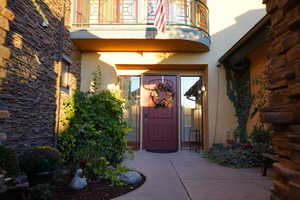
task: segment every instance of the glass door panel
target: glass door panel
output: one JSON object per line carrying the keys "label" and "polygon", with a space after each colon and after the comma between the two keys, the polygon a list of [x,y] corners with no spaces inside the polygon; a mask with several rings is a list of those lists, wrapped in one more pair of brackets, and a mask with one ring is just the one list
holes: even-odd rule
{"label": "glass door panel", "polygon": [[124,119],[128,124],[129,128],[131,128],[131,130],[128,135],[127,137],[128,141],[128,145],[134,148],[135,149],[139,149],[140,133],[140,77],[138,76],[123,76],[119,77],[119,85],[121,90],[121,94],[122,96],[126,101],[126,109],[124,115]]}
{"label": "glass door panel", "polygon": [[181,122],[181,147],[184,149],[188,149],[196,151],[200,150],[202,146],[203,125],[202,118],[203,109],[202,102],[201,88],[202,84],[201,77],[199,76],[190,76],[188,77],[181,77],[181,118],[180,116]]}

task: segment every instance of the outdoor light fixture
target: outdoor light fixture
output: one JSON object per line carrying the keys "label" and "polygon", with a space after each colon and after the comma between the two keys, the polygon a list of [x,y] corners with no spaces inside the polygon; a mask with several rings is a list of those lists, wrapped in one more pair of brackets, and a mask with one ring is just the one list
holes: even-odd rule
{"label": "outdoor light fixture", "polygon": [[47,28],[48,26],[47,22],[43,21],[41,24],[42,27]]}
{"label": "outdoor light fixture", "polygon": [[201,91],[204,92],[206,91],[206,87],[203,85],[202,84]]}
{"label": "outdoor light fixture", "polygon": [[0,146],[5,145],[7,139],[7,135],[4,133],[0,133]]}

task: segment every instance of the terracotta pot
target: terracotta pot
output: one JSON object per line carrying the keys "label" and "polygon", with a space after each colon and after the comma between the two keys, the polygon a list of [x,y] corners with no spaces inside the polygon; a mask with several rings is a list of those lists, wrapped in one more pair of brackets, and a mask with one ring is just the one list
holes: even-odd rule
{"label": "terracotta pot", "polygon": [[235,142],[236,141],[232,139],[228,139],[226,140],[228,144],[233,145]]}

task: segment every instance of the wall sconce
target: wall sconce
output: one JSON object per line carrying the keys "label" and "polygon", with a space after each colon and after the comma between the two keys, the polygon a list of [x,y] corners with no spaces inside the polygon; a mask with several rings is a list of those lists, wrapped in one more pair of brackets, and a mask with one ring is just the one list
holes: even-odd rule
{"label": "wall sconce", "polygon": [[44,21],[41,23],[41,25],[42,27],[47,28],[48,27],[48,23]]}
{"label": "wall sconce", "polygon": [[201,90],[203,92],[207,91],[206,90],[206,89],[205,85],[202,85]]}

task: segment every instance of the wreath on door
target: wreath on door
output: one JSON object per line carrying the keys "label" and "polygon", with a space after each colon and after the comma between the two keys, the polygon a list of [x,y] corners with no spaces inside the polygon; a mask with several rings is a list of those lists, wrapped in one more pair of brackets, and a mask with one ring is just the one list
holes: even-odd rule
{"label": "wreath on door", "polygon": [[172,89],[171,85],[168,83],[159,83],[156,87],[151,93],[151,96],[152,100],[156,107],[161,107],[165,108],[166,107],[170,107],[172,104],[174,100],[174,96],[175,96],[174,92]]}

